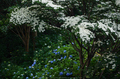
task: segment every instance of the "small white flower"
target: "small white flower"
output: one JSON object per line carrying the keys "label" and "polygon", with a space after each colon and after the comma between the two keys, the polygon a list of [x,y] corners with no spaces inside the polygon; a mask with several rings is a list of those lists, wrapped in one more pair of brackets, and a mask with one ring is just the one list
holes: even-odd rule
{"label": "small white flower", "polygon": [[7,65],[10,66],[10,64]]}
{"label": "small white flower", "polygon": [[112,68],[113,70],[116,66],[114,63],[112,66]]}
{"label": "small white flower", "polygon": [[20,78],[20,76],[16,77],[19,78]]}

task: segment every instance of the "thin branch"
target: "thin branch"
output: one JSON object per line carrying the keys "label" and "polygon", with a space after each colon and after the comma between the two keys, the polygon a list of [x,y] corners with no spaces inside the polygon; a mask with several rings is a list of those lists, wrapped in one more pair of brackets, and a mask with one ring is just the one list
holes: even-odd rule
{"label": "thin branch", "polygon": [[10,28],[11,31],[17,35],[18,35],[16,32],[11,29]]}
{"label": "thin branch", "polygon": [[[79,52],[80,50],[76,45],[76,44],[73,38],[71,38],[73,39],[71,40],[69,36],[68,38],[70,41],[70,42],[75,49],[75,50]],[[67,30],[67,31],[69,35],[69,30]],[[73,40],[74,45],[73,46],[72,41]]]}
{"label": "thin branch", "polygon": [[118,38],[117,41],[118,42],[116,42],[112,51],[116,50],[119,46],[119,42],[118,44],[119,40]]}
{"label": "thin branch", "polygon": [[21,36],[17,28],[15,26],[15,28],[17,32],[19,37],[20,37],[24,44],[25,44],[25,41]]}
{"label": "thin branch", "polygon": [[99,79],[101,79],[102,76],[104,72],[104,70],[103,70],[100,75]]}
{"label": "thin branch", "polygon": [[21,29],[23,28],[19,26],[18,26],[22,35],[23,38],[25,38],[25,36],[23,32],[25,31]]}
{"label": "thin branch", "polygon": [[[80,48],[79,57],[81,58],[82,66],[83,64],[83,56],[84,58],[82,50],[82,46]],[[82,41],[81,40],[81,45],[82,45]]]}
{"label": "thin branch", "polygon": [[88,57],[85,62],[82,66],[81,69],[84,69],[85,66],[88,61]]}
{"label": "thin branch", "polygon": [[[71,41],[71,43],[75,50],[79,52],[79,56],[80,64],[83,65],[83,57],[82,52],[82,48],[80,46],[80,49],[77,47],[75,42],[73,38],[72,39],[74,43],[74,44],[73,46],[72,42],[69,37],[70,42]],[[67,31],[69,35],[69,31],[71,33],[68,29]],[[82,43],[82,42],[81,41],[81,43]]]}
{"label": "thin branch", "polygon": [[94,42],[95,40],[93,38],[93,43],[91,48],[91,52],[90,53],[94,50]]}
{"label": "thin branch", "polygon": [[80,51],[70,42],[74,49],[78,52]]}
{"label": "thin branch", "polygon": [[83,6],[83,12],[86,16],[86,5],[85,0],[82,0]]}

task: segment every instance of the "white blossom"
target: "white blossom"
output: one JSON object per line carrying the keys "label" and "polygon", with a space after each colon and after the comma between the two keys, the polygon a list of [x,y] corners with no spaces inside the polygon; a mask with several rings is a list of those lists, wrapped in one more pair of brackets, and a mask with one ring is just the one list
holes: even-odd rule
{"label": "white blossom", "polygon": [[103,44],[103,42],[99,40],[96,42],[93,43],[96,44],[100,47],[101,44]]}
{"label": "white blossom", "polygon": [[[85,16],[75,16],[77,17],[72,16],[68,17],[70,16],[63,18],[64,22],[65,20],[64,24],[63,24],[60,26],[66,29],[69,28],[73,29],[71,31],[71,32],[75,32],[76,35],[79,34],[81,39],[83,40],[81,41],[85,41],[87,43],[89,41],[91,40],[89,39],[95,38],[95,34],[87,28],[89,28],[89,27],[93,29],[93,31],[95,27],[96,27],[103,30],[103,32],[104,30],[107,36],[109,33],[108,28],[111,32],[115,32],[111,26],[110,28],[109,24],[113,23],[112,22],[103,20],[101,20],[96,23],[91,23],[87,20],[83,17]],[[75,31],[78,29],[79,29],[79,31]]]}
{"label": "white blossom", "polygon": [[46,3],[46,6],[49,6],[55,8],[53,9],[64,8],[60,5],[58,5],[54,4],[52,0],[32,0],[32,4],[34,4],[35,1],[38,1],[42,3]]}
{"label": "white blossom", "polygon": [[98,0],[97,0],[95,1],[100,1]]}
{"label": "white blossom", "polygon": [[[108,68],[109,64],[112,64],[112,68],[113,70],[116,66],[115,62],[116,62],[114,58],[115,56],[115,54],[110,53],[110,54],[106,56],[107,55],[104,56],[103,54],[104,59],[107,63],[106,64],[106,68]],[[113,58],[112,59],[112,57],[113,57]]]}
{"label": "white blossom", "polygon": [[117,64],[113,64],[112,67],[112,69],[115,69],[116,65]]}
{"label": "white blossom", "polygon": [[95,28],[93,27],[95,26],[91,23],[84,22],[77,26],[79,28],[79,32],[78,33],[80,34],[80,38],[82,38],[82,41],[86,41],[84,42],[90,41],[91,38],[95,38],[95,37],[94,33],[87,29],[89,27]]}
{"label": "white blossom", "polygon": [[[117,34],[117,26],[114,20],[113,22],[109,19],[102,19],[98,21],[99,27],[99,28],[103,28],[104,32],[105,30],[107,35],[110,33],[107,31],[108,29],[112,32],[115,32],[116,36]],[[111,27],[108,26],[111,25]]]}
{"label": "white blossom", "polygon": [[[39,17],[37,17],[37,14],[35,10],[30,11],[29,8],[31,7],[27,7],[21,8],[18,7],[14,9],[11,14],[10,21],[11,22],[16,25],[30,24],[30,25],[32,28],[32,30],[35,30],[35,27],[38,26],[39,26],[38,30],[40,31],[38,32],[44,32],[45,30],[43,26],[43,24],[41,24],[43,21],[41,23]],[[33,5],[33,7],[34,7],[34,6]]]}
{"label": "white blossom", "polygon": [[27,1],[28,0],[22,0],[21,4],[22,3],[23,3]]}
{"label": "white blossom", "polygon": [[80,22],[81,20],[83,17],[84,16],[79,16],[75,17],[73,16],[69,16],[62,19],[66,21],[64,23],[61,27],[67,28],[68,26],[71,27],[72,27],[78,24],[79,20]]}
{"label": "white blossom", "polygon": [[39,25],[38,30],[40,32],[44,32],[45,30],[45,28],[44,28],[46,25],[47,24],[43,21],[41,21]]}
{"label": "white blossom", "polygon": [[116,0],[115,4],[116,2],[116,5],[120,5],[120,0]]}
{"label": "white blossom", "polygon": [[[90,38],[94,38],[95,37],[93,33],[89,30],[86,28],[91,27],[92,27],[93,29],[94,25],[85,21],[87,21],[83,16],[79,16],[75,17],[74,16],[70,17],[65,17],[64,21],[65,19],[65,21],[63,25],[60,27],[64,27],[66,30],[69,26],[70,28],[73,27],[72,32],[77,29],[79,29],[78,33],[77,31],[76,34],[80,34],[80,38],[84,41],[86,42],[91,40],[90,39]],[[79,24],[80,20],[82,23]]]}
{"label": "white blossom", "polygon": [[40,0],[32,0],[32,4],[35,4],[33,3]]}
{"label": "white blossom", "polygon": [[109,17],[107,18],[116,18],[120,20],[120,13],[118,12],[114,12],[116,13],[109,12],[111,13],[106,13],[102,15]]}

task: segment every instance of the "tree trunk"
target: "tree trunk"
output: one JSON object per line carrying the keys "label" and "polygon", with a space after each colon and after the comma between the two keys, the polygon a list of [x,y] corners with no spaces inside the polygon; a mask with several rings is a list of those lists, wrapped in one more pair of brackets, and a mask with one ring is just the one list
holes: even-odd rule
{"label": "tree trunk", "polygon": [[83,79],[83,70],[85,69],[81,68],[80,73],[80,79]]}
{"label": "tree trunk", "polygon": [[[82,49],[80,53],[79,51],[79,58],[81,67],[80,70],[81,68],[80,73],[80,79],[83,79],[83,71],[84,69],[83,64],[83,60],[82,51]],[[83,68],[82,69],[82,67],[83,67]]]}
{"label": "tree trunk", "polygon": [[25,42],[25,48],[26,52],[29,52],[29,45],[30,33],[30,26],[26,26],[25,36],[25,40],[26,44]]}
{"label": "tree trunk", "polygon": [[37,36],[37,32],[32,32],[32,36],[33,44],[33,52],[35,49],[35,37]]}
{"label": "tree trunk", "polygon": [[30,28],[32,27],[25,25],[16,27],[15,28],[16,31],[10,29],[12,32],[19,36],[23,43],[25,47],[25,51],[28,52],[29,52],[29,46],[30,32]]}

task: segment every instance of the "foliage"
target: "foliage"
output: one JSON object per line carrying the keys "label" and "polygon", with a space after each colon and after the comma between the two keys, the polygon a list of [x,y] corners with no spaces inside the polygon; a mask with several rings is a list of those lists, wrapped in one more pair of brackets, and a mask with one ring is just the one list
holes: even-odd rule
{"label": "foliage", "polygon": [[[23,21],[18,19],[22,18],[20,17],[16,17],[19,13],[18,14],[19,10],[22,10],[24,15],[26,13],[24,9],[26,8],[30,10],[32,13],[32,11],[41,19],[34,21],[37,22],[37,26],[39,29],[44,31],[48,29],[49,30],[48,28],[44,29],[46,26],[39,24],[39,20],[45,22],[49,27],[56,28],[55,27],[60,29],[62,35],[59,35],[53,36],[51,34],[49,35],[48,33],[43,33],[43,35],[47,36],[46,34],[48,34],[48,35],[48,37],[43,37],[41,36],[35,39],[38,41],[36,45],[38,47],[34,53],[34,58],[33,56],[33,52],[31,51],[29,55],[25,54],[27,52],[17,51],[22,53],[16,55],[21,57],[20,58],[19,60],[18,60],[15,53],[12,54],[14,58],[10,58],[13,63],[17,61],[12,61],[15,59],[19,62],[23,61],[25,62],[17,71],[16,69],[14,74],[12,70],[11,72],[12,74],[5,75],[6,77],[15,78],[27,78],[25,79],[32,78],[41,78],[39,77],[45,78],[45,77],[49,78],[53,78],[57,77],[61,78],[66,77],[66,78],[73,77],[80,77],[80,79],[89,78],[95,79],[106,78],[119,78],[120,74],[119,73],[119,59],[115,57],[117,54],[119,58],[119,52],[120,50],[118,48],[120,47],[119,36],[117,35],[118,31],[116,31],[117,23],[119,23],[119,7],[117,3],[116,5],[114,0],[108,1],[110,0],[81,0],[83,1],[77,0],[62,0],[64,1],[57,0],[59,1],[51,0],[46,0],[47,2],[40,0],[35,2],[32,0],[31,4],[27,5],[23,2],[24,6],[11,13],[11,15],[15,13],[16,16],[12,16],[11,18],[15,17],[15,20],[10,20],[14,22],[14,21],[18,20],[17,23],[15,24],[20,24],[29,23],[28,21],[21,22]],[[34,61],[30,66],[26,65],[28,60],[30,60]],[[9,72],[5,71],[4,72],[5,63],[3,63],[2,70],[2,72],[7,73]],[[63,43],[64,40],[65,40],[69,44]],[[23,67],[24,65],[28,66],[24,69]],[[61,36],[63,36],[64,35],[64,37],[63,41]],[[55,33],[59,31],[55,29]],[[27,18],[25,15],[25,18],[29,19],[31,18]],[[53,40],[57,38],[57,40],[53,41]],[[100,56],[96,56],[96,52],[98,55]],[[21,55],[25,55],[22,58]],[[34,23],[33,20],[30,22]],[[58,43],[55,41],[59,40]],[[32,26],[36,26],[36,23],[34,25]],[[39,35],[42,35],[40,32]],[[70,43],[72,44],[70,46],[69,43]],[[23,33],[26,32],[25,30]],[[29,13],[26,14],[29,15]],[[50,33],[51,31],[48,32]],[[44,42],[42,41],[45,40]],[[63,44],[65,45],[64,47]],[[25,57],[26,59],[23,58]],[[112,76],[107,76],[110,75]],[[25,20],[24,18],[22,17]]]}
{"label": "foliage", "polygon": [[[38,37],[36,37],[36,42],[37,40],[36,47],[40,49],[42,47],[43,48],[48,46],[50,48],[54,48],[58,45],[61,44],[59,45],[65,44],[67,43],[62,40],[63,38],[62,39],[62,34],[61,34],[63,31],[59,29],[55,28],[47,28],[45,32],[43,33],[38,33]],[[58,42],[60,43],[57,43]]]}
{"label": "foliage", "polygon": [[[1,43],[0,41],[0,48],[2,48],[0,53],[1,63],[2,64],[0,70],[1,70],[0,72],[4,74],[2,74],[1,73],[0,78],[11,78],[15,75],[13,73],[18,71],[22,72],[23,69],[24,71],[24,67],[29,67],[29,65],[31,65],[33,60],[33,56],[35,58],[33,54],[36,52],[33,52],[32,46],[32,42],[31,41],[33,40],[30,40],[30,50],[29,54],[26,52],[24,52],[23,45],[21,42],[22,42],[19,38],[10,31],[9,31],[7,35],[8,36],[3,37],[5,38],[0,39]],[[61,45],[60,44],[62,45],[62,43],[59,44],[57,43],[62,41],[62,38],[58,36],[60,35],[58,34],[62,31],[57,30],[56,30],[52,28],[53,29],[48,29],[47,31],[43,33],[39,33],[38,36],[37,38],[36,36],[36,51],[41,50],[39,49],[43,50],[45,50],[41,52],[44,52],[40,54],[42,55],[40,56],[44,56],[45,55],[46,58],[47,56],[46,57],[47,53],[47,52],[52,49],[57,45]],[[8,65],[7,62],[9,62],[13,65],[9,66],[13,69],[12,70],[10,69],[10,73],[12,74],[8,74],[7,75],[8,71],[4,69],[8,68],[8,66],[6,65]],[[48,45],[43,45],[46,43]],[[46,56],[45,53],[45,52],[46,52]],[[16,68],[13,68],[12,67],[14,67]],[[59,31],[59,33],[57,32]],[[59,38],[59,42],[58,40]],[[42,60],[44,60],[43,58]],[[5,41],[7,42],[4,42]],[[44,44],[41,44],[42,43]],[[49,48],[51,49],[48,49]],[[5,62],[7,63],[4,63]],[[44,65],[44,62],[43,63]]]}
{"label": "foliage", "polygon": [[[1,41],[0,44],[0,49],[1,47],[0,54],[0,58],[1,62],[4,60],[6,60],[6,58],[10,58],[11,56],[10,52],[12,52],[16,50],[21,49],[21,48],[23,45],[21,43],[20,39],[17,39],[19,38],[10,31],[7,31],[7,35],[3,34],[3,35],[0,40]],[[13,42],[14,40],[14,44]],[[16,54],[18,54],[17,52]]]}
{"label": "foliage", "polygon": [[[10,78],[14,79],[19,78],[25,79],[26,78],[36,78],[34,79],[42,78],[40,79],[49,78],[67,78],[65,79],[74,78],[79,78],[80,68],[81,68],[79,60],[78,54],[71,45],[59,45],[61,46],[57,46],[56,49],[50,49],[50,50],[46,52],[40,49],[35,51],[34,54],[33,62],[29,63],[29,65],[27,65],[28,63],[22,65],[24,66],[18,66],[9,62],[4,61],[2,64],[2,73],[4,73],[5,78]],[[92,79],[96,79],[100,77],[102,73],[102,77],[100,78],[108,78],[112,79],[119,78],[120,74],[119,73],[119,56],[114,55],[116,54],[110,54],[112,55],[107,54],[102,57],[101,56],[100,54],[96,53],[92,60],[91,61],[90,68],[86,71],[85,72],[86,77]],[[113,67],[114,63],[116,65]],[[108,63],[108,62],[112,62],[113,63]],[[87,53],[86,56],[84,57],[87,57]],[[110,75],[112,76],[107,76]],[[11,74],[8,74],[9,73]]]}
{"label": "foliage", "polygon": [[[10,1],[6,0],[1,0],[0,3],[1,3],[0,8],[1,6],[0,13],[0,32],[2,32],[6,34],[7,32],[8,27],[7,29],[8,25],[9,27],[9,16],[10,18],[9,14],[13,9],[14,7],[18,6],[18,3],[20,5],[21,4],[21,0],[8,0]],[[5,5],[7,6],[4,6]]]}
{"label": "foliage", "polygon": [[[110,52],[111,52],[115,49],[115,45],[118,43],[114,40],[119,40],[117,34],[117,32],[112,28],[114,25],[111,27],[111,24],[108,23],[110,22],[108,21],[104,23],[100,21],[103,19],[105,20],[106,18],[110,20],[111,19],[112,19],[112,23],[111,21],[112,25],[114,20],[115,22],[116,20],[112,18],[107,17],[101,18],[101,15],[104,15],[104,11],[107,11],[107,13],[111,12],[110,10],[116,9],[115,8],[116,6],[110,4],[115,4],[115,2],[109,1],[93,1],[96,3],[89,2],[88,0],[82,1],[77,0],[73,1],[70,0],[70,1],[65,0],[61,3],[55,3],[62,5],[63,9],[62,14],[65,16],[59,17],[58,16],[59,20],[61,19],[65,22],[60,26],[63,27],[67,33],[66,37],[68,37],[65,39],[70,39],[68,40],[72,43],[73,41],[74,45],[73,43],[72,45],[77,52],[79,52],[80,66],[81,66],[80,75],[81,79],[85,78],[86,77],[84,71],[85,70],[87,69],[88,71],[91,61],[91,60],[94,56],[96,51],[97,52],[101,52],[102,54],[106,52],[106,51],[106,50],[103,49],[104,45],[111,46],[113,46],[113,49],[111,49],[107,50],[107,53]],[[86,52],[87,54],[87,58],[85,59],[83,59],[85,54]],[[74,10],[76,9],[80,11],[79,12],[75,12]],[[109,40],[113,41],[111,42],[113,43],[109,43]],[[114,11],[115,14],[118,11]],[[107,7],[106,5],[111,5]],[[102,40],[101,37],[101,36],[103,36]],[[106,15],[110,16],[108,14]],[[83,16],[83,18],[80,17]],[[90,4],[92,5],[87,5]],[[72,7],[74,6],[75,8]],[[50,3],[49,1],[48,3]],[[118,52],[117,50],[116,52]],[[96,12],[98,13],[95,13]]]}

